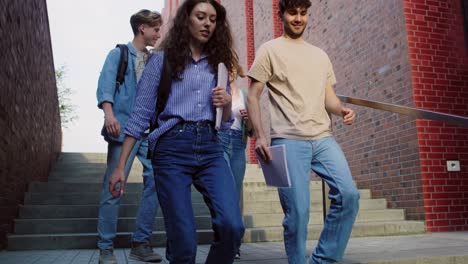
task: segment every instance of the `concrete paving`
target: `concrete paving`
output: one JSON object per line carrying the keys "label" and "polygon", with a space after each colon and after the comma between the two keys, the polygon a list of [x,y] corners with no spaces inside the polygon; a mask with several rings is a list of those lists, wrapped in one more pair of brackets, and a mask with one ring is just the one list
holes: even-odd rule
{"label": "concrete paving", "polygon": [[[344,259],[341,263],[354,264],[448,264],[468,264],[468,232],[451,232],[449,233],[432,233],[416,235],[377,237],[351,238]],[[35,250],[37,251],[0,251],[0,264],[67,264],[98,263],[99,250]],[[242,258],[234,262],[238,264],[286,264],[287,260],[282,242],[269,242],[267,243],[249,243],[243,244],[241,250]],[[115,253],[120,264],[129,263],[144,263],[128,259],[130,249],[116,249]],[[209,249],[209,245],[200,245],[197,251],[197,264],[204,262]],[[317,241],[312,240],[307,242],[307,252],[311,252]],[[164,255],[164,248],[155,248],[158,253]],[[161,263],[168,263],[166,260]]]}

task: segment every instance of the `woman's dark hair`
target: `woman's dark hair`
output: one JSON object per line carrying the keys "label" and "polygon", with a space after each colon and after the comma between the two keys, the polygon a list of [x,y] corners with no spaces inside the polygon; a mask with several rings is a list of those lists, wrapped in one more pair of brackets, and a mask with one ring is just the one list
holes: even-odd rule
{"label": "woman's dark hair", "polygon": [[233,48],[233,41],[229,24],[226,17],[226,11],[224,7],[215,0],[187,0],[182,3],[173,19],[172,24],[166,36],[158,49],[165,51],[165,56],[168,56],[173,78],[180,79],[187,63],[187,59],[190,55],[190,44],[191,35],[187,26],[190,15],[195,6],[200,3],[207,3],[212,5],[216,11],[216,25],[215,30],[209,40],[204,46],[203,52],[208,55],[208,61],[216,73],[218,64],[223,61],[230,73],[237,67],[239,60],[237,55]]}
{"label": "woman's dark hair", "polygon": [[279,8],[279,12],[280,18],[288,8],[298,8],[303,7],[308,9],[311,5],[311,4],[310,0],[279,0],[278,6]]}

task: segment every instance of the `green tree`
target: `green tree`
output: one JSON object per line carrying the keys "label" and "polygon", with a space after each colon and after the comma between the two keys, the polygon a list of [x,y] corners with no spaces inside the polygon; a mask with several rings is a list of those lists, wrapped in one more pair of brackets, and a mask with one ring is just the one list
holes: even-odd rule
{"label": "green tree", "polygon": [[66,67],[64,65],[55,70],[56,83],[59,103],[59,108],[61,120],[61,128],[68,128],[70,124],[71,124],[78,119],[77,111],[77,106],[72,104],[70,96],[74,93],[71,88],[67,87],[64,80],[66,75]]}

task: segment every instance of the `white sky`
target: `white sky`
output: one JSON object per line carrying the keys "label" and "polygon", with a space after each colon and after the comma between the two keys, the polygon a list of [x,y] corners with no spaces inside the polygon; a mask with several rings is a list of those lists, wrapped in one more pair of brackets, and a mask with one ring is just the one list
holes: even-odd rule
{"label": "white sky", "polygon": [[107,145],[100,134],[103,121],[103,111],[97,108],[96,91],[98,78],[107,53],[118,43],[126,43],[131,40],[133,36],[129,21],[131,15],[141,9],[149,9],[161,12],[164,5],[164,0],[47,0],[48,11],[55,68],[66,65],[67,69],[64,83],[75,92],[71,97],[73,104],[78,107],[77,112],[79,119],[67,129],[63,130],[63,152],[107,152]]}

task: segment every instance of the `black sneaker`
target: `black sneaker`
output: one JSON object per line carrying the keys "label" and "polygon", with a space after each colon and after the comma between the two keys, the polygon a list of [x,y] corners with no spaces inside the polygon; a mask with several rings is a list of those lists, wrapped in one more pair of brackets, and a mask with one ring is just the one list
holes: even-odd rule
{"label": "black sneaker", "polygon": [[149,244],[145,242],[132,242],[132,248],[129,256],[131,259],[138,260],[146,262],[161,262],[162,260],[162,256],[154,252]]}

